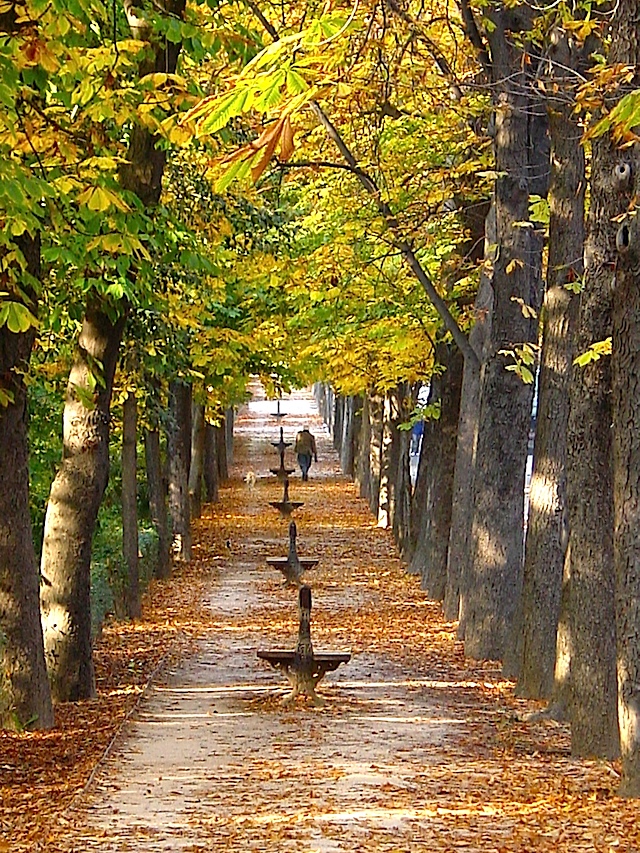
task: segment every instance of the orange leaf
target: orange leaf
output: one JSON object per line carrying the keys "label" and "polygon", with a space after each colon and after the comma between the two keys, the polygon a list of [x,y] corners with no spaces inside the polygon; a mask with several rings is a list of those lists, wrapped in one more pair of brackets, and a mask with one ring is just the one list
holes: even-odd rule
{"label": "orange leaf", "polygon": [[280,157],[283,162],[288,161],[293,153],[294,149],[294,135],[292,126],[289,117],[287,116],[284,121],[280,141]]}

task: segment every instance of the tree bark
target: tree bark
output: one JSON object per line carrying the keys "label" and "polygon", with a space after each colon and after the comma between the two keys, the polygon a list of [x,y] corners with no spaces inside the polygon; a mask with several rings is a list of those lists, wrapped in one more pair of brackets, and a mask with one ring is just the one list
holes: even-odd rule
{"label": "tree bark", "polygon": [[124,316],[113,322],[96,299],[87,308],[68,384],[63,419],[63,458],[53,483],[45,518],[41,570],[43,581],[41,598],[46,656],[53,697],[58,701],[75,701],[95,696],[95,680],[92,656],[90,582],[91,548],[96,519],[108,478],[110,403],[117,356],[125,321]]}
{"label": "tree bark", "polygon": [[164,579],[170,576],[170,549],[165,485],[162,470],[159,429],[155,427],[145,431],[144,437],[145,445],[145,458],[147,482],[151,519],[158,537],[158,558],[155,573],[156,577]]}
{"label": "tree bark", "polygon": [[[571,114],[569,106],[559,104],[549,110],[552,147],[550,187],[548,196],[550,211],[547,287],[543,308],[542,354],[539,381],[537,420],[525,555],[522,607],[521,642],[516,644],[514,665],[508,675],[518,675],[517,694],[531,698],[548,698],[553,694],[557,628],[560,611],[563,569],[568,542],[568,519],[566,501],[566,448],[569,411],[569,394],[578,299],[566,286],[583,276],[585,162],[581,139],[581,130]],[[567,55],[563,67],[570,68],[571,57]]]}
{"label": "tree bark", "polygon": [[[618,703],[622,777],[619,794],[629,797],[640,797],[640,441],[639,434],[640,390],[640,355],[638,344],[640,337],[640,231],[635,213],[637,195],[640,191],[640,152],[637,144],[618,153],[613,165],[610,160],[597,165],[611,178],[610,167],[614,167],[610,207],[621,213],[631,212],[620,225],[616,235],[618,254],[616,283],[613,292],[613,323],[612,346],[613,396],[614,542],[616,597]],[[612,28],[615,38],[612,60],[633,66],[637,69],[640,62],[640,24],[636,2],[622,0],[616,8]],[[637,72],[629,87],[638,90],[639,84]]]}
{"label": "tree bark", "polygon": [[400,422],[401,412],[400,393],[395,389],[386,393],[382,401],[382,414],[380,456],[380,478],[379,495],[377,511],[378,526],[385,529],[393,526],[396,509],[396,491],[397,471],[400,460],[400,433],[397,426]]}
{"label": "tree bark", "polygon": [[359,496],[363,498],[369,502],[371,491],[371,475],[369,450],[371,437],[371,426],[369,412],[369,395],[368,393],[363,396],[363,401],[361,419],[361,426],[359,436],[359,441],[356,456],[356,462],[355,481],[358,487],[359,492]]}
{"label": "tree bark", "polygon": [[221,425],[215,427],[216,435],[216,456],[218,467],[218,476],[219,482],[225,482],[229,477],[229,470],[227,452],[226,429],[226,418]]}
{"label": "tree bark", "polygon": [[336,394],[334,404],[334,420],[332,437],[334,449],[340,454],[343,435],[343,428],[345,413],[345,399],[341,394]]}
{"label": "tree bark", "polygon": [[142,613],[138,557],[139,551],[137,500],[137,402],[135,393],[130,392],[123,404],[122,472],[122,512],[123,534],[123,555],[127,570],[127,591],[126,598],[127,614],[130,619],[138,619]]}
{"label": "tree bark", "polygon": [[[411,430],[398,430],[398,462],[396,468],[396,476],[394,485],[395,497],[395,506],[392,524],[393,534],[401,559],[407,563],[411,547],[411,514],[412,488],[410,464]],[[407,414],[414,408],[415,404],[414,388],[407,383],[400,386],[401,394],[400,403],[401,411]]]}
{"label": "tree bark", "polygon": [[431,431],[437,435],[437,447],[427,466],[426,478],[427,482],[424,498],[425,503],[411,570],[421,575],[423,588],[432,600],[444,600],[447,577],[447,556],[450,533],[457,432],[460,410],[460,401],[464,361],[459,350],[448,345],[439,343],[436,350],[436,361],[444,367],[444,372],[432,377],[433,399],[440,402],[440,418],[430,423]]}
{"label": "tree bark", "polygon": [[[572,648],[570,713],[572,725],[572,752],[582,756],[614,756],[618,750],[616,707],[612,457],[611,432],[611,366],[609,358],[602,358],[583,367],[574,367],[571,387],[567,453],[567,501],[570,531],[569,568],[569,628]],[[611,335],[611,295],[615,263],[615,224],[610,220],[619,211],[619,204],[611,204],[610,179],[618,157],[610,140],[604,138],[593,142],[591,198],[585,254],[585,286],[580,298],[576,351],[579,355],[593,343]]]}
{"label": "tree bark", "polygon": [[[49,684],[47,679],[39,605],[38,577],[34,550],[29,502],[29,480],[27,394],[23,377],[28,367],[35,336],[35,328],[15,335],[4,324],[0,329],[0,389],[13,397],[6,405],[0,405],[0,705],[0,726],[49,728],[54,724]],[[25,235],[16,241],[26,259],[28,272],[35,278],[40,279],[40,236],[32,238]]]}
{"label": "tree bark", "polygon": [[233,464],[234,452],[234,434],[235,412],[234,407],[229,407],[225,410],[224,425],[225,451],[226,471],[223,479],[228,479],[230,466]]}
{"label": "tree bark", "polygon": [[538,311],[540,299],[541,240],[531,229],[513,224],[529,220],[530,165],[530,140],[533,127],[523,53],[511,34],[528,30],[527,10],[500,8],[491,14],[496,28],[490,35],[494,78],[496,130],[494,143],[497,177],[495,191],[498,254],[494,263],[493,280],[494,296],[490,346],[482,381],[480,417],[474,480],[474,510],[471,545],[472,561],[465,620],[465,653],[475,659],[502,659],[510,637],[512,622],[522,583],[524,512],[524,483],[533,386],[524,384],[516,374],[506,370],[510,360],[501,352],[523,343],[537,343],[537,325],[522,309],[522,304]]}
{"label": "tree bark", "polygon": [[381,479],[381,461],[383,433],[384,398],[376,394],[371,394],[369,398],[368,412],[369,416],[369,461],[370,483],[371,488],[368,501],[372,513],[377,517],[380,497]]}
{"label": "tree bark", "polygon": [[184,562],[191,562],[191,536],[189,494],[188,483],[191,441],[191,387],[180,380],[175,380],[170,383],[169,400],[170,421],[167,434],[167,450],[169,462],[169,508],[171,523],[171,546],[175,559]]}
{"label": "tree bark", "polygon": [[[483,271],[477,296],[474,305],[475,322],[469,336],[469,342],[477,357],[476,361],[465,359],[463,369],[452,498],[452,509],[447,560],[447,579],[444,602],[444,617],[449,620],[460,619],[460,630],[463,637],[465,591],[470,573],[470,549],[473,512],[473,487],[480,408],[481,364],[485,359],[490,337],[491,319],[493,307],[493,287],[488,273]],[[485,228],[485,255],[492,265],[496,242],[495,205],[491,205]],[[422,466],[421,454],[419,474]]]}
{"label": "tree bark", "polygon": [[189,494],[192,519],[201,517],[202,499],[202,491],[204,460],[205,427],[204,410],[204,404],[194,404],[192,414],[191,457],[191,462],[189,472]]}
{"label": "tree bark", "polygon": [[207,422],[205,425],[204,440],[204,465],[203,472],[205,495],[206,502],[211,503],[217,502],[219,498],[219,471],[218,466],[216,428],[211,424]]}
{"label": "tree bark", "polygon": [[348,476],[353,477],[355,468],[356,410],[361,407],[361,399],[352,395],[345,398],[342,436],[340,446],[340,463],[342,472]]}

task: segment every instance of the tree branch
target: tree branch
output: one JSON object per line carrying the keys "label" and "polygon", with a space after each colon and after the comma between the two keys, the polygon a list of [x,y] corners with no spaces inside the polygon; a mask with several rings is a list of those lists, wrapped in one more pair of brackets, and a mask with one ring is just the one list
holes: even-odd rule
{"label": "tree branch", "polygon": [[478,59],[489,82],[492,78],[493,65],[487,48],[478,29],[475,18],[467,0],[457,0],[457,4],[464,22],[465,31],[472,45],[477,50]]}
{"label": "tree branch", "polygon": [[[471,346],[467,337],[456,321],[443,298],[438,293],[429,275],[420,263],[413,250],[403,235],[397,219],[386,201],[382,198],[382,194],[374,179],[360,167],[357,161],[338,131],[317,101],[311,100],[309,105],[327,135],[336,146],[347,165],[348,170],[352,172],[372,199],[392,236],[392,242],[401,254],[439,314],[444,326],[450,334],[466,360],[478,366],[478,357]],[[266,19],[253,0],[245,0],[275,41],[280,40],[277,31]]]}

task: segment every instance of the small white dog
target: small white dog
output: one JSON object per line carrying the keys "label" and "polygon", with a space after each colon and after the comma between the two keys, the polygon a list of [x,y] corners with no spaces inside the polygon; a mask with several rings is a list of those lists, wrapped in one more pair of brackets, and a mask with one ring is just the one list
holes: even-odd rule
{"label": "small white dog", "polygon": [[256,487],[257,478],[255,472],[249,471],[244,478],[245,483],[246,483],[252,491]]}

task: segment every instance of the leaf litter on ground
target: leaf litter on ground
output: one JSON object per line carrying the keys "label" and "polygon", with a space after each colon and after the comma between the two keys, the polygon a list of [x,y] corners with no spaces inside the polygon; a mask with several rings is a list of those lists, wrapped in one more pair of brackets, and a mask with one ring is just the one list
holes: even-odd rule
{"label": "leaf litter on ground", "polygon": [[[311,577],[315,600],[313,623],[314,647],[351,650],[354,659],[371,663],[371,676],[384,683],[385,673],[402,674],[402,692],[390,692],[385,708],[393,707],[394,719],[409,720],[417,704],[427,701],[445,718],[464,722],[426,751],[413,745],[410,730],[400,741],[373,696],[349,681],[348,673],[320,690],[328,701],[323,709],[281,706],[284,687],[244,700],[248,713],[281,719],[287,732],[274,746],[283,756],[253,762],[250,775],[240,766],[212,791],[217,810],[190,816],[194,852],[214,848],[195,839],[211,838],[217,851],[343,850],[388,853],[423,850],[495,853],[580,853],[632,853],[640,849],[637,803],[616,797],[617,763],[572,759],[568,726],[549,720],[523,722],[524,716],[542,705],[515,698],[513,683],[501,677],[499,663],[466,661],[453,623],[443,622],[440,605],[425,598],[418,578],[406,574],[388,531],[379,529],[352,484],[337,471],[326,439],[316,481],[296,486],[306,503],[297,513],[301,553],[322,556]],[[283,520],[275,512],[255,511],[247,502],[246,469],[257,465],[255,440],[239,442],[231,479],[195,526],[193,563],[176,567],[170,580],[153,582],[145,595],[142,619],[134,623],[107,622],[96,642],[97,699],[56,707],[56,727],[48,732],[0,733],[0,853],[67,853],[88,849],[72,844],[82,803],[89,780],[143,695],[150,679],[193,653],[201,636],[224,626],[240,635],[267,634],[275,647],[292,644],[297,620],[281,578],[263,568],[264,556],[285,541]],[[368,764],[356,796],[346,783],[349,772],[324,751],[330,733],[362,717],[371,721],[371,740],[392,743],[395,760],[403,759],[403,771],[377,758]],[[230,615],[224,622],[207,607],[207,593],[232,560],[247,566],[266,597],[282,601],[282,609],[266,606]],[[291,744],[312,744],[314,757],[307,772],[290,764]],[[120,849],[152,849],[153,832],[132,828]],[[259,477],[257,503],[275,496],[274,482]],[[100,849],[106,839],[96,832],[90,849]],[[285,790],[279,810],[272,797]],[[292,783],[300,786],[296,796],[288,795]]]}

